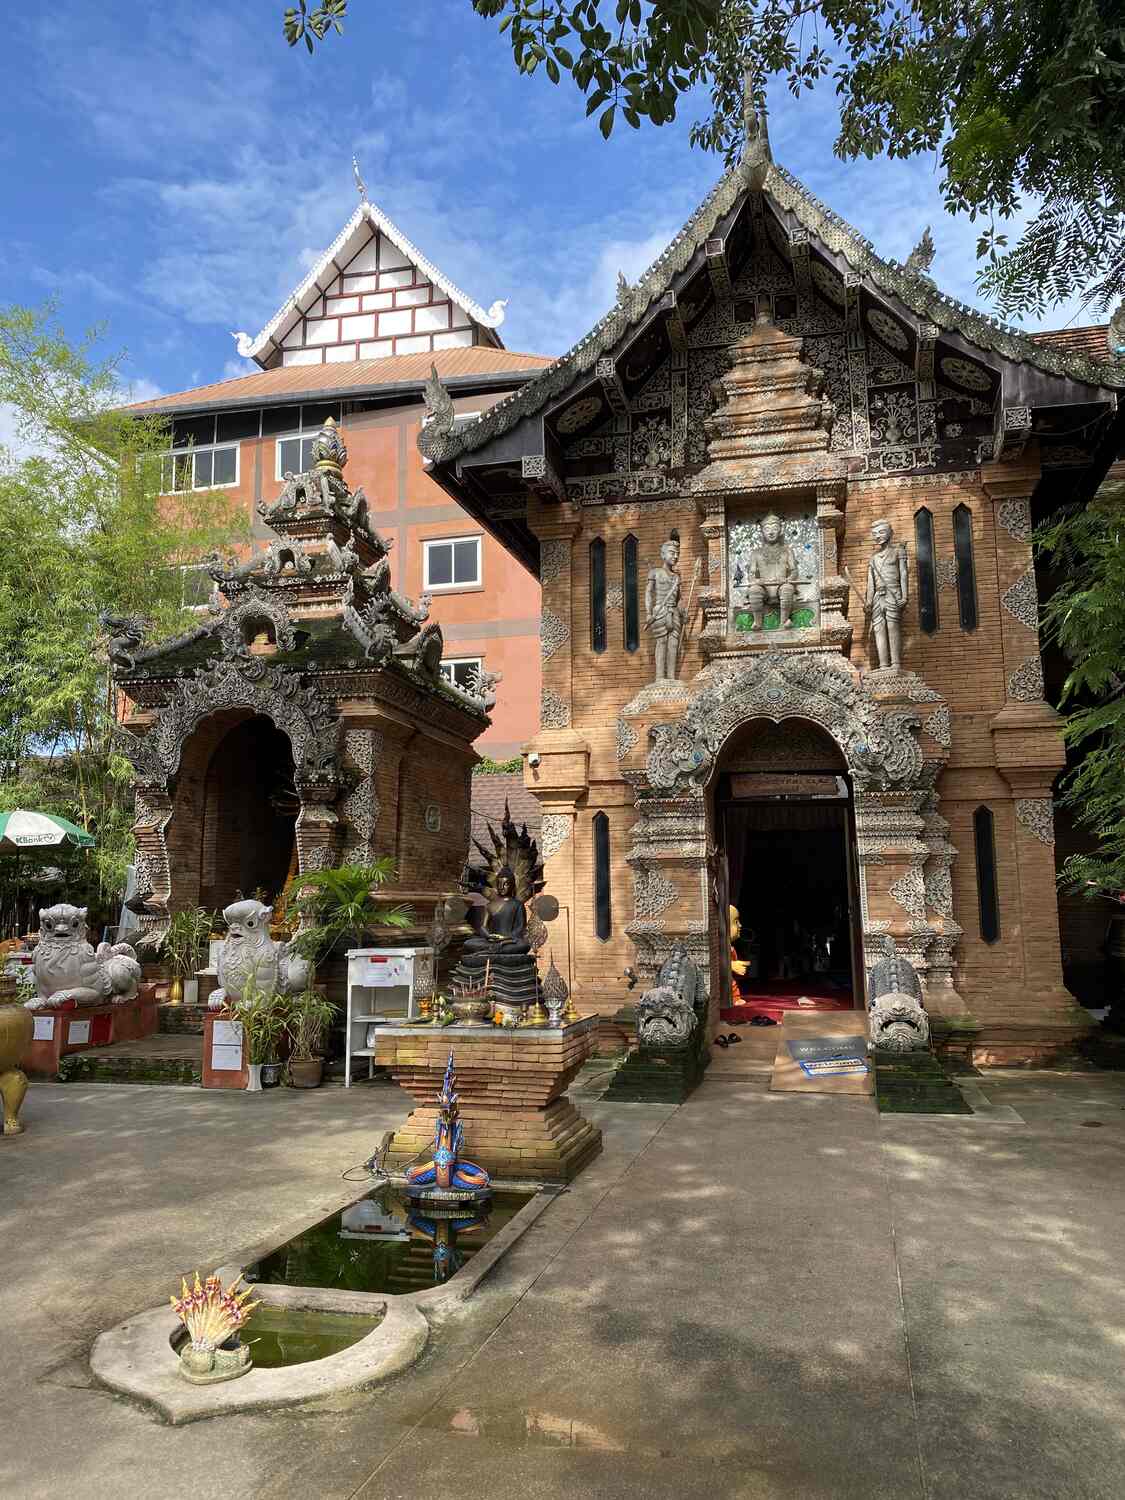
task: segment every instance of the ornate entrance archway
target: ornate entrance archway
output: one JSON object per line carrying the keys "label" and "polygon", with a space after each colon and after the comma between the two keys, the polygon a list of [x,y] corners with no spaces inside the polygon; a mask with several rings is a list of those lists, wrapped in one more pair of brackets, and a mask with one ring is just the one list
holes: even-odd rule
{"label": "ornate entrance archway", "polygon": [[934,790],[949,749],[949,709],[942,698],[913,673],[884,671],[861,674],[841,655],[820,651],[774,651],[716,661],[698,676],[692,698],[681,715],[650,726],[648,755],[637,745],[636,770],[625,770],[635,787],[638,816],[628,861],[634,872],[635,916],[629,927],[643,978],[651,980],[675,941],[682,941],[708,973],[714,1002],[728,965],[718,868],[719,846],[708,792],[728,747],[748,723],[763,719],[780,726],[806,721],[823,730],[837,746],[853,788],[864,970],[892,950],[910,958],[921,975],[932,1011],[956,1015],[964,1008],[953,986],[953,952],[961,930],[953,919],[949,868],[955,856]]}
{"label": "ornate entrance archway", "polygon": [[137,845],[138,891],[148,895],[141,925],[153,936],[161,931],[172,910],[201,900],[207,775],[217,748],[236,726],[258,718],[269,721],[290,743],[299,809],[295,834],[301,871],[329,863],[339,819],[332,806],[340,790],[338,714],[298,673],[270,668],[266,661],[251,657],[244,661],[227,660],[176,683],[161,708],[153,731],[143,739],[120,727],[115,736],[116,748],[132,762],[138,778],[134,832]]}

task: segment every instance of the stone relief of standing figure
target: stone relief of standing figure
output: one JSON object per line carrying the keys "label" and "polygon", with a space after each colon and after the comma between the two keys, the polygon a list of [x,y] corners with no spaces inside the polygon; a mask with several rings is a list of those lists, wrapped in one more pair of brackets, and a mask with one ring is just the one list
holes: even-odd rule
{"label": "stone relief of standing figure", "polygon": [[678,569],[680,547],[678,538],[674,535],[660,547],[661,565],[649,571],[645,595],[645,628],[652,633],[655,644],[655,680],[676,679],[678,675],[680,653],[686,617],[681,601],[682,579]]}
{"label": "stone relief of standing figure", "polygon": [[908,579],[906,549],[905,545],[893,542],[893,527],[883,518],[873,524],[871,534],[877,548],[869,560],[865,606],[871,632],[874,638],[878,667],[899,670],[901,666],[901,616],[908,597]]}

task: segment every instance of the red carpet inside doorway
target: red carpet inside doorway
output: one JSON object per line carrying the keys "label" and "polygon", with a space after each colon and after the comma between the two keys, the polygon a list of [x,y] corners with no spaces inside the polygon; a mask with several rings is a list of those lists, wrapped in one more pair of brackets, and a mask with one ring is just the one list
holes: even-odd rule
{"label": "red carpet inside doorway", "polygon": [[[785,1011],[835,1011],[852,1009],[852,996],[850,991],[826,987],[817,975],[797,980],[749,981],[753,987],[741,995],[738,1003],[722,1009],[720,1015],[725,1022],[749,1021],[756,1015],[766,1016],[779,1024]],[[803,1006],[798,1003],[801,996],[814,1002],[813,1006]]]}

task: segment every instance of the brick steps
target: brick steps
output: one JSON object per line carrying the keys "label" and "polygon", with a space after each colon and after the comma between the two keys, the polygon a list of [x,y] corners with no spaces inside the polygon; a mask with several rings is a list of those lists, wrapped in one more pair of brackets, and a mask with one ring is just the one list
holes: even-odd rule
{"label": "brick steps", "polygon": [[121,1043],[66,1055],[60,1061],[58,1075],[59,1081],[82,1082],[154,1084],[199,1086],[202,1069],[202,1038],[189,1034],[168,1034],[158,1033],[138,1041]]}

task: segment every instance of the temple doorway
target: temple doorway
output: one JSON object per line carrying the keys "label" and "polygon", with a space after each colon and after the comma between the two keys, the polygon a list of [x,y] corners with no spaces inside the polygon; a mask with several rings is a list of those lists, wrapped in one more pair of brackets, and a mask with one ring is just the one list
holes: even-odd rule
{"label": "temple doorway", "polygon": [[220,909],[240,896],[273,901],[279,896],[289,875],[294,872],[295,824],[299,803],[294,784],[294,765],[289,738],[268,719],[260,714],[235,725],[222,738],[211,755],[204,782],[200,898],[202,906]]}
{"label": "temple doorway", "polygon": [[845,1010],[863,1002],[860,920],[851,790],[839,749],[825,733],[801,721],[755,722],[744,731],[725,758],[717,789],[716,823],[722,839],[730,906],[737,910],[741,932],[731,940],[738,967],[732,973],[727,1019],[778,1022],[787,1010]]}

